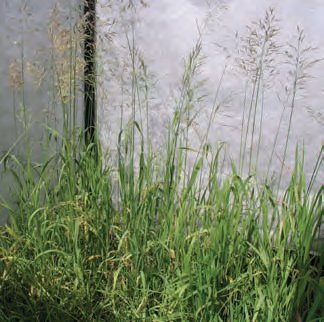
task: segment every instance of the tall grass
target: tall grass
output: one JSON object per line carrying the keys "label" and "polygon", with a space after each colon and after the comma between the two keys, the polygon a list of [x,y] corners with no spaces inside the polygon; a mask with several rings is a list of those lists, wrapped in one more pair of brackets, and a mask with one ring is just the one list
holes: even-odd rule
{"label": "tall grass", "polygon": [[[259,183],[253,173],[246,177],[242,176],[233,162],[231,174],[224,178],[220,170],[221,149],[214,150],[204,141],[199,149],[192,152],[188,142],[188,130],[192,125],[194,78],[200,63],[200,42],[193,50],[186,63],[181,92],[169,129],[164,153],[157,154],[144,136],[150,131],[137,120],[136,108],[147,105],[141,103],[135,63],[136,56],[135,44],[129,41],[132,63],[132,117],[118,135],[117,163],[99,148],[95,150],[85,143],[83,133],[75,129],[74,113],[75,105],[73,90],[65,91],[65,86],[74,86],[75,73],[70,71],[68,83],[59,82],[59,93],[63,101],[64,126],[62,131],[47,126],[44,131],[60,136],[58,152],[36,165],[30,157],[18,158],[11,149],[2,160],[16,182],[15,206],[6,205],[10,212],[10,224],[1,228],[0,243],[0,321],[297,321],[319,321],[324,317],[323,304],[324,289],[319,279],[323,269],[323,247],[312,254],[311,250],[323,216],[323,187],[311,195],[303,174],[303,152],[296,148],[295,167],[290,182],[281,198],[269,185]],[[249,111],[252,129],[255,125],[256,106],[252,104]],[[73,46],[69,67],[74,71],[77,67]],[[190,166],[188,161],[191,153],[195,153],[194,163]],[[216,103],[212,115],[218,110]],[[256,81],[260,81],[259,70]]]}

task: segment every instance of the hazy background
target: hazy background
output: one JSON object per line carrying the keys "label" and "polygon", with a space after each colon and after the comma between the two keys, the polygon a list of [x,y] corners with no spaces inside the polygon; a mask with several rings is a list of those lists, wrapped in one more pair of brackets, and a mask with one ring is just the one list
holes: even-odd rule
{"label": "hazy background", "polygon": [[[280,66],[264,92],[264,115],[259,169],[261,173],[265,171],[283,108],[286,107],[271,172],[275,179],[280,169],[290,110],[284,88],[292,83],[285,64],[284,52],[288,42],[296,45],[297,33],[297,25],[305,31],[305,47],[310,46],[318,48],[309,54],[309,61],[322,58],[324,51],[324,40],[322,36],[324,31],[324,2],[313,0],[308,1],[298,0],[277,1],[267,0],[239,0],[225,1],[181,0],[137,1],[133,16],[120,10],[120,6],[108,7],[109,1],[98,0],[98,15],[99,45],[101,52],[99,63],[100,86],[99,93],[99,123],[102,142],[106,148],[112,149],[111,139],[119,127],[122,118],[125,127],[130,111],[130,81],[129,51],[126,36],[130,42],[134,41],[138,56],[146,62],[147,70],[146,79],[150,86],[149,99],[151,131],[151,138],[156,146],[163,145],[167,124],[175,109],[175,100],[178,96],[181,79],[184,69],[184,60],[196,43],[201,30],[203,63],[197,80],[203,82],[198,89],[198,93],[206,97],[195,105],[199,113],[191,134],[192,146],[199,144],[199,138],[206,128],[209,119],[216,90],[225,66],[226,72],[221,84],[217,102],[221,107],[212,126],[209,141],[214,147],[218,141],[227,141],[227,150],[234,160],[238,159],[240,143],[243,106],[247,78],[238,66],[238,60],[242,57],[239,51],[248,35],[247,26],[252,26],[253,22],[264,18],[266,10],[274,7],[274,14],[278,20],[275,24],[280,29],[277,39],[278,45],[283,46],[281,52],[275,56],[274,65]],[[296,143],[303,144],[306,152],[305,171],[309,180],[324,137],[323,95],[324,91],[324,63],[319,61],[309,72],[313,78],[308,79],[302,91],[298,92],[294,114],[287,160],[284,169],[283,185],[287,184],[293,169]],[[324,182],[324,172],[322,167],[318,176],[317,187]],[[112,39],[99,38],[104,33],[114,32]],[[107,23],[114,15],[118,21],[113,25]],[[251,85],[247,90],[247,98],[251,93]]]}
{"label": "hazy background", "polygon": [[[212,125],[209,140],[214,147],[219,140],[227,142],[227,151],[234,160],[238,160],[246,76],[238,67],[239,52],[248,34],[246,26],[262,18],[269,7],[274,7],[280,30],[278,41],[283,47],[289,42],[296,43],[296,25],[305,30],[305,44],[318,48],[312,54],[311,59],[322,58],[324,51],[324,2],[320,0],[287,0],[283,1],[261,0],[206,1],[202,0],[133,0],[137,9],[127,8],[128,1],[98,0],[97,10],[98,20],[98,122],[101,141],[105,149],[114,152],[118,129],[126,124],[130,109],[131,67],[127,36],[131,46],[134,38],[138,62],[143,61],[146,67],[141,86],[149,85],[148,97],[141,97],[149,105],[150,137],[156,148],[163,148],[168,123],[175,109],[184,67],[184,60],[197,41],[200,29],[201,35],[203,64],[196,79],[198,86],[197,93],[204,97],[196,103],[197,118],[190,135],[192,146],[197,146],[205,131],[221,76],[226,66],[226,72],[221,82],[219,94],[216,101],[221,107]],[[28,132],[32,139],[35,159],[41,155],[42,123],[47,116],[56,124],[60,124],[60,108],[54,109],[51,101],[50,46],[48,30],[52,10],[56,2],[67,27],[78,15],[79,0],[61,1],[52,0],[42,1],[2,0],[0,4],[1,19],[0,24],[0,111],[0,151],[2,156],[16,141],[24,126],[21,101],[25,101]],[[324,139],[323,97],[324,93],[324,65],[321,61],[309,71],[312,76],[297,97],[287,161],[285,167],[283,184],[287,184],[292,170],[296,143],[304,144],[306,152],[305,167],[307,178],[311,176],[315,161]],[[284,86],[291,84],[288,73],[278,73],[265,91],[265,103],[260,160],[260,172],[264,171],[285,100]],[[281,164],[280,158],[282,154],[290,107],[286,107],[280,138],[272,169],[274,177]],[[6,197],[9,193],[7,178],[1,173],[0,193]],[[318,188],[324,181],[324,173],[322,165],[316,184]],[[283,55],[278,55],[278,65],[284,72]],[[24,140],[19,140],[22,154],[25,147]],[[25,71],[23,78],[19,71],[23,67]],[[0,215],[0,224],[6,218]],[[80,102],[79,111],[84,111]]]}
{"label": "hazy background", "polygon": [[[23,155],[27,148],[31,148],[33,160],[36,161],[41,159],[44,152],[41,143],[44,138],[43,126],[45,122],[59,128],[62,124],[62,110],[59,102],[53,94],[53,72],[52,45],[50,41],[49,29],[56,5],[57,13],[64,28],[69,29],[79,16],[80,12],[77,5],[83,1],[79,0],[48,0],[44,1],[34,0],[0,0],[0,11],[1,15],[0,24],[0,113],[0,160],[7,151],[15,147],[14,151],[19,155]],[[6,198],[10,197],[10,180],[8,176],[3,174],[3,162],[0,166],[0,194]],[[6,211],[0,206],[0,225],[6,221]],[[82,100],[78,111],[82,112]]]}

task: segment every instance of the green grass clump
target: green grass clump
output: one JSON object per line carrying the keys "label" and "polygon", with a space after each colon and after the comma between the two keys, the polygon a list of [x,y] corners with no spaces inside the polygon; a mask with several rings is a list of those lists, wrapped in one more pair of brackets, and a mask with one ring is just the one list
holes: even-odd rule
{"label": "green grass clump", "polygon": [[[200,184],[199,177],[206,159],[202,153],[190,173],[182,166],[186,151],[174,148],[175,136],[173,131],[164,162],[152,154],[146,155],[140,149],[138,167],[128,146],[120,146],[118,167],[114,169],[111,163],[104,167],[100,153],[94,158],[94,149],[83,147],[74,155],[64,140],[62,151],[41,165],[34,165],[28,159],[25,163],[8,155],[7,166],[18,179],[17,207],[12,210],[10,226],[2,227],[0,242],[1,251],[0,314],[2,321],[21,321],[25,320],[46,321],[293,321],[297,312],[307,321],[317,321],[323,314],[323,285],[319,283],[322,263],[313,264],[310,254],[313,240],[322,215],[322,190],[318,191],[313,198],[309,197],[298,161],[290,184],[282,200],[278,202],[268,186],[257,186],[252,177],[243,179],[235,171],[225,180],[219,179],[218,154],[214,155],[208,171],[207,184]],[[112,186],[117,177],[119,196],[114,196]],[[181,180],[185,175],[187,180],[185,185]]]}
{"label": "green grass clump", "polygon": [[[132,74],[132,116],[127,126],[119,130],[117,155],[105,156],[98,141],[95,146],[84,144],[83,133],[77,134],[74,113],[76,106],[74,87],[63,92],[72,92],[73,99],[62,101],[64,118],[62,136],[59,140],[59,131],[46,126],[45,137],[55,136],[58,150],[44,161],[34,163],[30,153],[24,158],[17,157],[12,149],[0,161],[16,181],[15,206],[2,202],[10,213],[10,223],[0,231],[0,321],[299,321],[321,321],[324,315],[323,306],[324,288],[320,278],[323,268],[323,247],[311,252],[323,217],[323,187],[311,194],[311,184],[307,185],[303,172],[303,159],[296,148],[295,167],[289,185],[282,196],[266,183],[260,184],[251,165],[248,176],[241,175],[233,162],[229,176],[222,175],[221,159],[222,149],[214,150],[204,141],[196,151],[190,148],[189,129],[193,122],[192,107],[195,101],[193,80],[198,67],[200,48],[199,41],[187,62],[181,93],[169,130],[163,153],[156,153],[142,131],[145,125],[137,123],[138,87],[135,70]],[[250,125],[246,125],[242,143],[242,156],[246,149],[252,127],[251,142],[261,140],[254,132],[258,99],[253,97],[249,113]],[[257,88],[263,68],[260,63],[254,80]],[[72,80],[65,86],[75,86]],[[250,162],[256,157],[250,152]]]}

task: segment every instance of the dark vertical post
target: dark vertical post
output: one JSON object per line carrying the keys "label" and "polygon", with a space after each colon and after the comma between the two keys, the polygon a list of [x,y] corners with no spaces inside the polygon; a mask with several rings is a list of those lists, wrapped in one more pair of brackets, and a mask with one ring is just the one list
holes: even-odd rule
{"label": "dark vertical post", "polygon": [[85,63],[84,72],[84,118],[85,138],[85,142],[88,146],[88,144],[95,143],[96,135],[95,127],[96,113],[96,0],[84,0],[85,31],[84,52],[84,59]]}

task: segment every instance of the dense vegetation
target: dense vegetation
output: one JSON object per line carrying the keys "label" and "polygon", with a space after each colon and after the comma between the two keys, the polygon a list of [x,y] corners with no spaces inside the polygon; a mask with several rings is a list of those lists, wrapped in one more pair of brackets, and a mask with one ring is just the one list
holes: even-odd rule
{"label": "dense vegetation", "polygon": [[[164,153],[154,151],[135,113],[137,95],[132,95],[134,112],[127,126],[119,130],[117,155],[103,153],[99,142],[88,145],[84,143],[82,131],[78,131],[72,116],[77,104],[73,95],[68,102],[59,90],[64,116],[63,131],[45,126],[44,133],[49,146],[54,137],[58,150],[40,162],[33,162],[32,153],[27,151],[25,157],[18,157],[13,148],[0,159],[2,163],[15,180],[15,206],[3,200],[2,204],[10,211],[10,224],[0,228],[0,321],[322,321],[324,314],[323,304],[324,290],[320,277],[323,269],[323,247],[314,251],[314,241],[323,217],[323,187],[315,192],[312,186],[321,163],[323,148],[320,152],[311,182],[307,183],[303,175],[303,153],[296,148],[295,168],[289,185],[282,194],[265,179],[262,184],[251,165],[249,174],[244,176],[233,162],[229,176],[222,175],[220,164],[222,148],[213,148],[204,141],[196,151],[188,146],[188,129],[193,122],[191,117],[193,80],[200,49],[199,42],[188,59],[181,92],[165,143]],[[254,84],[257,88],[263,66],[257,65]],[[138,91],[136,73],[133,73],[132,93]],[[66,82],[64,86],[74,86],[68,92],[75,93],[75,82]],[[77,61],[69,57],[73,69]],[[253,115],[247,122],[253,123]]]}

